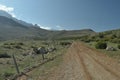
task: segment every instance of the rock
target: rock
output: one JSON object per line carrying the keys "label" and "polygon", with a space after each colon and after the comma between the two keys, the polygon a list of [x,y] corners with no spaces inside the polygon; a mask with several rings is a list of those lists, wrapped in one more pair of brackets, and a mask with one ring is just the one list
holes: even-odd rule
{"label": "rock", "polygon": [[115,51],[118,50],[113,47],[107,47],[106,50],[109,51]]}

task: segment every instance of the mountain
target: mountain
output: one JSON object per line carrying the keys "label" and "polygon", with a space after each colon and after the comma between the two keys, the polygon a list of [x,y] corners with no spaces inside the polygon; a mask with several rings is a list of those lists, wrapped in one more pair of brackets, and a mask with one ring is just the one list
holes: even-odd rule
{"label": "mountain", "polygon": [[31,27],[32,25],[33,27],[33,24],[25,22],[26,21],[19,20],[13,17],[8,13],[6,11],[0,10],[0,16],[3,16],[11,19],[25,26]]}
{"label": "mountain", "polygon": [[46,35],[47,30],[44,30],[40,28],[34,27],[29,27],[25,26],[22,24],[18,23],[15,21],[9,18],[2,16],[0,16],[0,40],[16,39],[23,38],[35,38],[36,36],[42,38],[44,38],[43,34],[44,35]]}
{"label": "mountain", "polygon": [[56,31],[41,29],[39,26],[33,25],[29,23],[23,22],[25,21],[19,20],[17,19],[12,17],[11,15],[6,12],[2,11],[0,11],[0,40],[4,40],[19,39],[57,39],[66,38],[73,37],[77,37],[90,34],[94,34],[95,33],[94,31],[90,29],[78,30],[70,30],[70,31],[68,30]]}
{"label": "mountain", "polygon": [[33,24],[25,22],[26,21],[19,20],[15,18],[12,18],[13,20],[25,26],[30,27],[35,26]]}
{"label": "mountain", "polygon": [[12,16],[8,13],[2,10],[0,10],[0,16],[4,16],[8,18],[12,18]]}

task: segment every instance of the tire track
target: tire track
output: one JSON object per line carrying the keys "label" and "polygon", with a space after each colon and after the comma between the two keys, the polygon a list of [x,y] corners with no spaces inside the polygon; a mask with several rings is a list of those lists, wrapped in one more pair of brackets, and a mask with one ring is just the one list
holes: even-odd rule
{"label": "tire track", "polygon": [[84,71],[88,80],[92,80],[92,78],[88,70],[87,69],[87,68],[81,55],[79,54],[77,54],[82,65]]}
{"label": "tire track", "polygon": [[[89,50],[89,49],[90,48],[86,47],[84,47],[84,50],[86,48],[87,51],[83,50],[81,50],[85,52],[86,54],[83,55],[89,55],[87,56],[92,57],[90,58],[94,60],[92,61],[94,61],[99,65],[102,67],[108,72],[112,75],[113,75],[119,79],[120,79],[120,75],[116,73],[116,72],[109,68],[107,67],[109,66],[107,66],[101,62],[97,59],[95,57],[93,53],[95,52],[91,51],[90,52]],[[80,44],[78,42],[79,46],[78,44],[80,50]],[[89,52],[88,54],[88,52],[88,51]],[[96,53],[96,55],[97,55],[97,54]]]}
{"label": "tire track", "polygon": [[107,71],[110,73],[112,74],[110,75],[113,75],[119,78],[120,80],[120,75],[116,74],[116,72],[115,71],[111,71],[113,70],[107,67],[107,66],[103,64],[99,61],[89,54],[87,52],[87,56],[88,55],[97,63],[101,66]]}
{"label": "tire track", "polygon": [[[92,80],[92,77],[89,72],[84,62],[83,57],[84,56],[80,55],[80,50],[78,44],[75,43],[74,46],[77,48],[74,48],[74,51],[77,51],[76,54],[78,56],[79,62],[80,62],[83,69],[85,73],[87,80]],[[77,57],[76,56],[76,58],[77,58]]]}

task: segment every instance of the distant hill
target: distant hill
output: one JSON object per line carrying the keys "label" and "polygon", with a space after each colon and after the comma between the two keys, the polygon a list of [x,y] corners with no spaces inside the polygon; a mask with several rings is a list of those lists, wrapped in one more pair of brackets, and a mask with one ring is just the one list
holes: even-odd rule
{"label": "distant hill", "polygon": [[55,31],[42,29],[38,26],[32,25],[31,23],[27,23],[21,20],[19,20],[15,18],[13,18],[10,14],[6,13],[8,12],[0,11],[0,40],[4,40],[17,39],[60,39],[64,38],[77,37],[86,35],[90,34],[94,34],[95,33],[94,31],[90,29],[76,30],[69,30]]}
{"label": "distant hill", "polygon": [[114,29],[116,30],[112,30],[101,32],[105,35],[108,36],[112,35],[116,35],[116,37],[120,37],[120,29]]}
{"label": "distant hill", "polygon": [[116,29],[114,30],[110,30],[102,32],[97,33],[95,36],[98,37],[109,39],[117,39],[115,38],[120,39],[120,29]]}
{"label": "distant hill", "polygon": [[81,39],[82,41],[89,42],[94,41],[95,42],[102,41],[109,42],[116,43],[120,44],[120,29],[116,29],[114,30],[110,30],[102,32],[100,32],[90,36],[91,35],[87,36],[89,35],[85,36],[82,36]]}
{"label": "distant hill", "polygon": [[28,27],[16,22],[16,21],[13,20],[2,16],[0,16],[0,40],[16,39],[23,38],[33,38],[37,37],[44,38],[43,34],[44,35],[46,35],[47,30],[45,30],[35,27]]}
{"label": "distant hill", "polygon": [[120,29],[114,29],[116,30],[111,30],[99,33],[99,35],[103,35],[103,39],[107,41],[109,41],[115,43],[119,43],[120,45]]}
{"label": "distant hill", "polygon": [[52,31],[52,33],[53,37],[51,38],[56,39],[67,39],[79,37],[91,34],[95,34],[97,33],[90,29],[83,29],[81,30],[68,30],[56,31]]}

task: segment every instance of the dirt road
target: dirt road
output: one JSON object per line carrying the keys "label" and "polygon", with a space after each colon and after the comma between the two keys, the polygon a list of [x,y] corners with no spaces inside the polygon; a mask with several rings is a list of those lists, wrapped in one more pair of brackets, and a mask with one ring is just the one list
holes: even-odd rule
{"label": "dirt road", "polygon": [[[103,54],[102,55],[99,51],[98,53],[97,51],[86,46],[82,43],[78,42],[74,42],[68,50],[66,54],[63,56],[63,60],[64,59],[62,64],[56,69],[51,72],[48,79],[45,80],[120,80],[120,64],[116,63],[118,62],[108,57]],[[42,80],[40,77],[38,80]]]}
{"label": "dirt road", "polygon": [[83,44],[78,42],[74,42],[67,52],[64,57],[64,62],[59,69],[54,72],[49,79],[50,80],[120,80],[120,64],[119,64],[114,60],[98,52],[93,49],[87,47]]}

